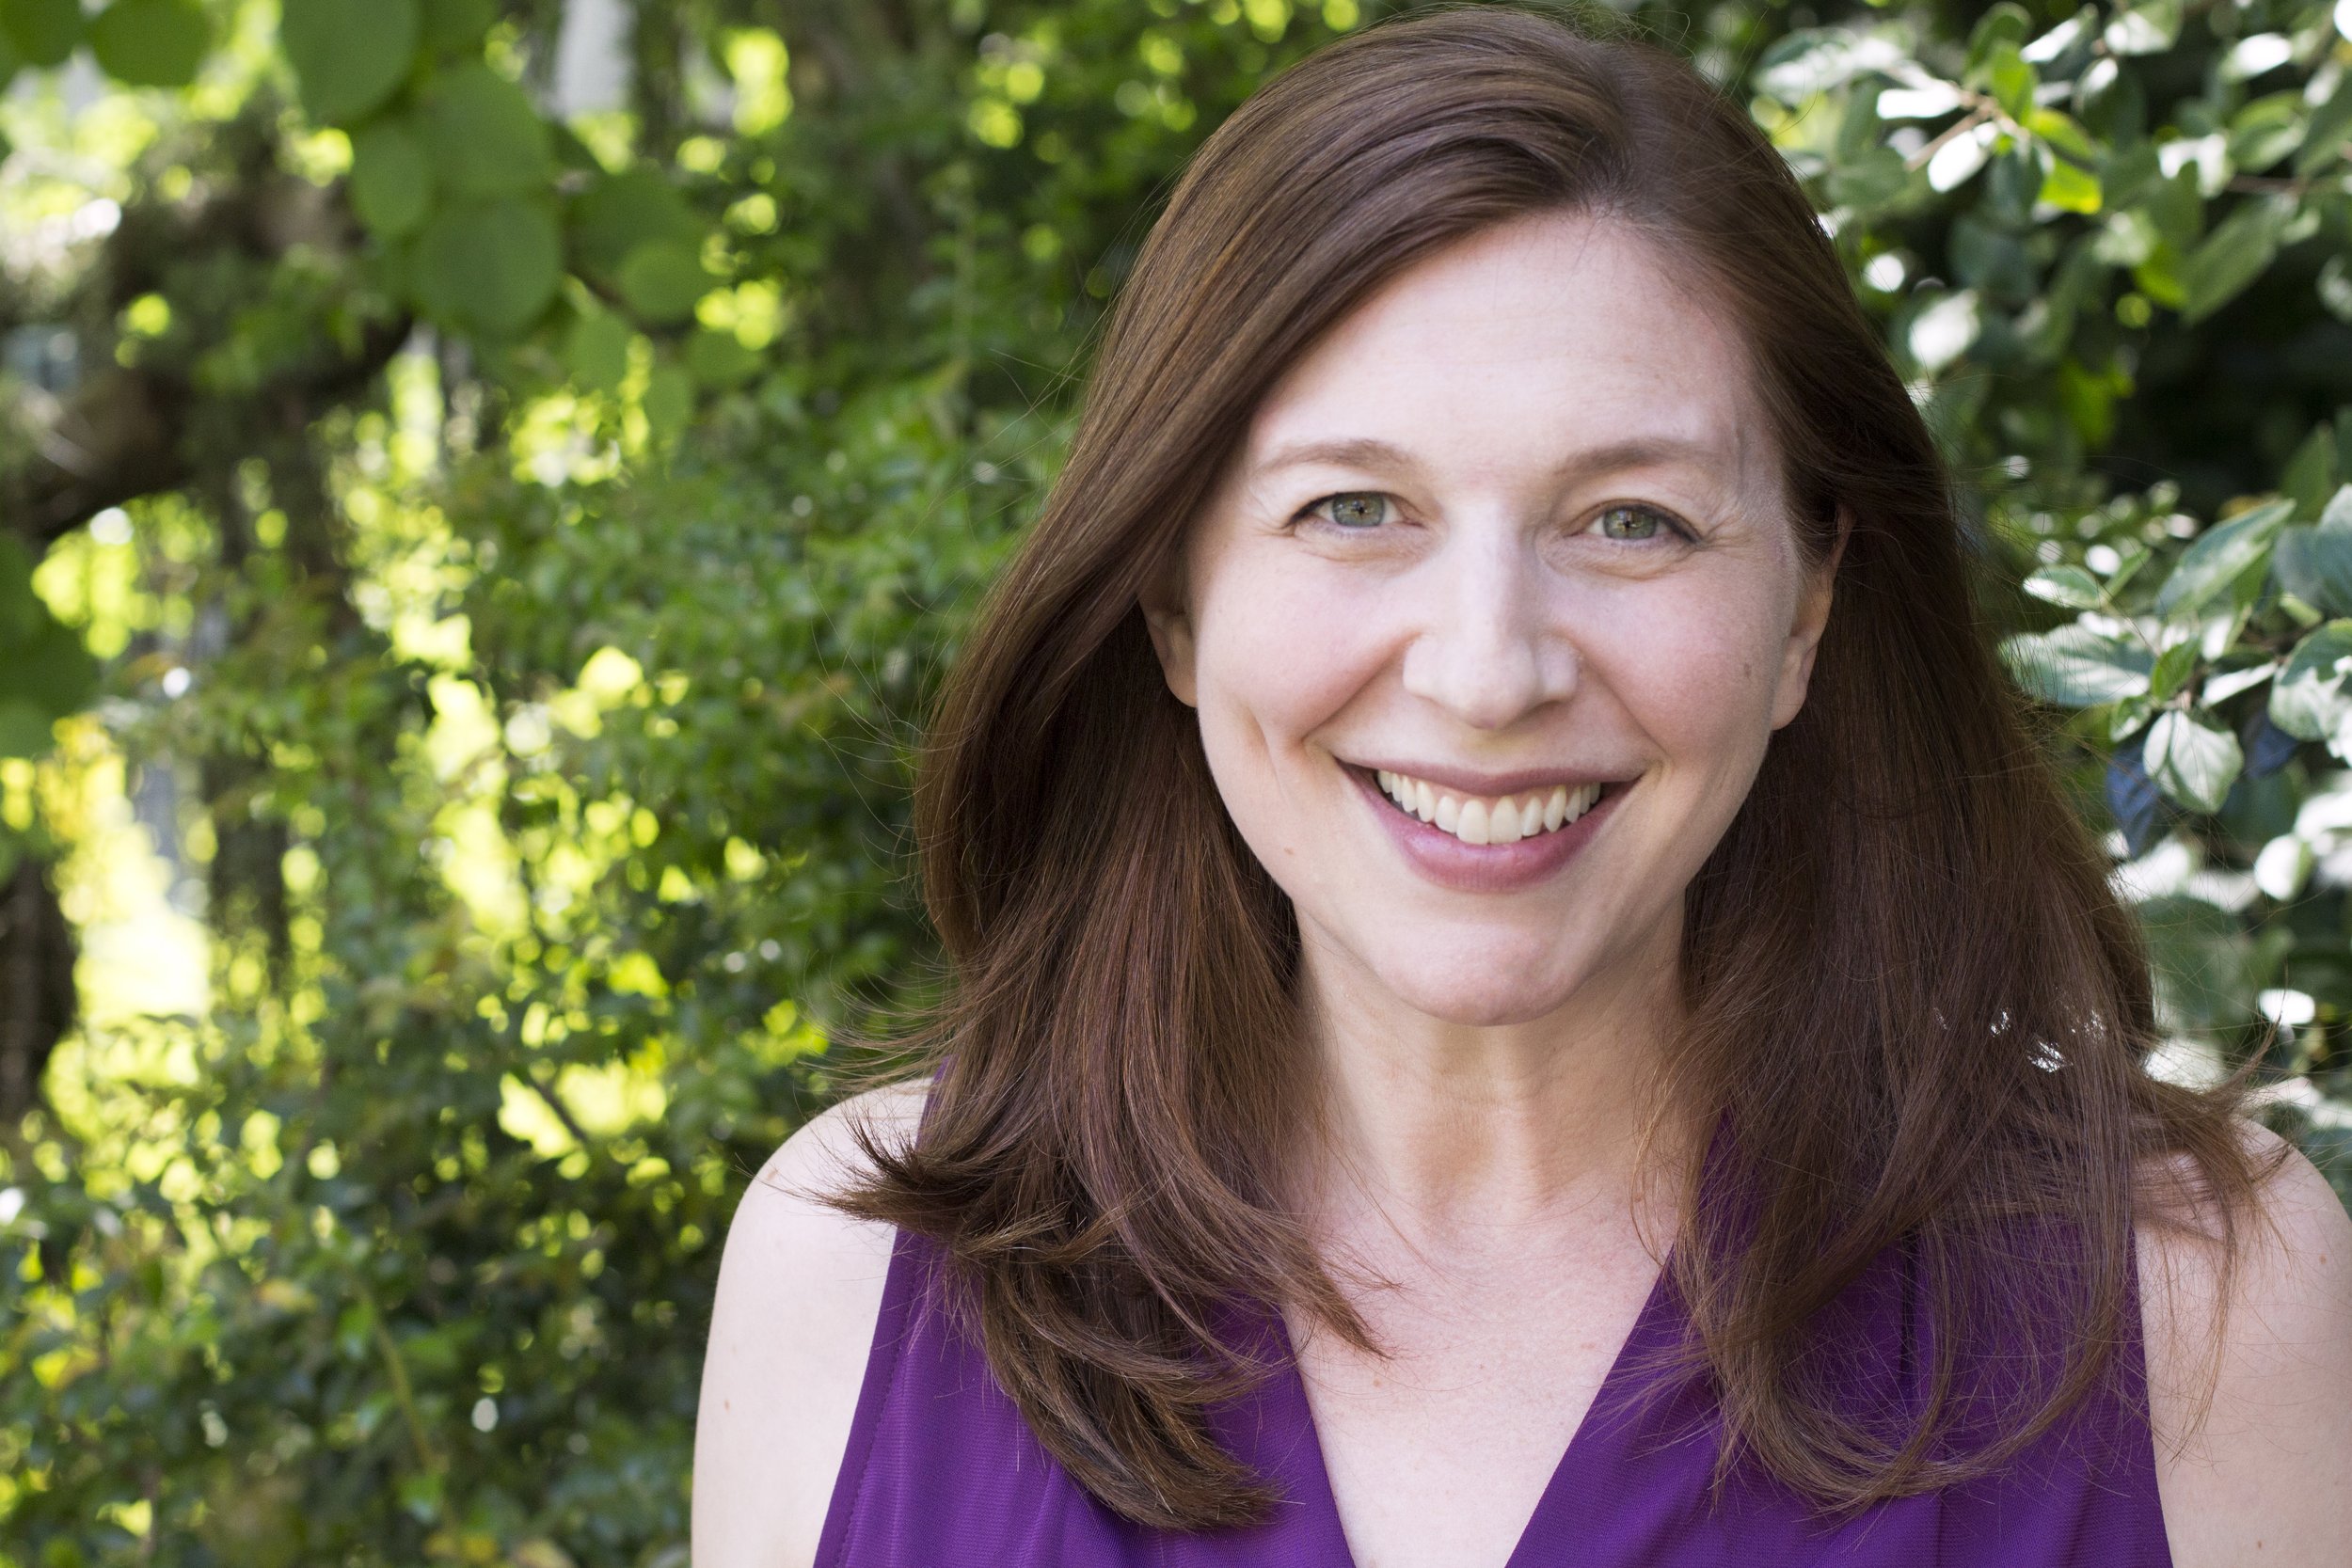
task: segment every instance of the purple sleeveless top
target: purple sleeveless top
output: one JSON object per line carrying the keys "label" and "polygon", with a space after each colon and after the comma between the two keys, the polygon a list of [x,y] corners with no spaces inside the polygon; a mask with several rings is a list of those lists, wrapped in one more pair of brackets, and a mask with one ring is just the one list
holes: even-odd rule
{"label": "purple sleeveless top", "polygon": [[[2145,1393],[2135,1269],[2129,1342],[2120,1347],[2122,1387],[2087,1400],[1996,1476],[1878,1505],[1838,1523],[1825,1522],[1752,1461],[1741,1461],[1713,1507],[1708,1494],[1721,1424],[1702,1379],[1647,1383],[1638,1366],[1678,1339],[1682,1317],[1669,1270],[1660,1277],[1584,1421],[1573,1436],[1504,1568],[1805,1568],[1816,1564],[1925,1568],[2171,1568],[2148,1423],[2123,1401]],[[847,1450],[820,1535],[815,1568],[1354,1568],[1280,1313],[1253,1306],[1220,1321],[1239,1344],[1280,1358],[1277,1375],[1209,1418],[1218,1441],[1287,1497],[1262,1525],[1191,1535],[1137,1527],[1103,1507],[1049,1454],[929,1287],[940,1254],[930,1239],[902,1230],[897,1239]],[[1836,1304],[1841,1361],[1879,1374],[1874,1386],[1922,1390],[1931,1339],[1908,1248],[1890,1248]]]}

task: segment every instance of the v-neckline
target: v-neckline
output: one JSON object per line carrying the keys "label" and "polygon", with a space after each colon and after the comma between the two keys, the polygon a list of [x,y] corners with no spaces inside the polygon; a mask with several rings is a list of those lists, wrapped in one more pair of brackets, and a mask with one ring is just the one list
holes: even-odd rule
{"label": "v-neckline", "polygon": [[[1613,1418],[1612,1398],[1630,1372],[1628,1361],[1635,1347],[1653,1336],[1667,1303],[1674,1253],[1671,1249],[1603,1379],[1562,1452],[1501,1568],[1534,1568],[1522,1560],[1530,1541],[1603,1437],[1596,1428]],[[1278,1308],[1272,1315],[1286,1357],[1279,1374],[1284,1394],[1294,1402],[1300,1432],[1308,1495],[1302,1499],[1313,1520],[1343,1554],[1339,1568],[1356,1568],[1351,1545],[1347,1543],[1317,1425],[1286,1319]],[[1592,1495],[1593,1488],[1577,1488],[1581,1495]]]}

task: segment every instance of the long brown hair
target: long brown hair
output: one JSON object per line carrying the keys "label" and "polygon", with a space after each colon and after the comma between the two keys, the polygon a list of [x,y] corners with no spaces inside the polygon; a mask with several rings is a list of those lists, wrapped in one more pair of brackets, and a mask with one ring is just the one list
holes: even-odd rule
{"label": "long brown hair", "polygon": [[[1209,1438],[1202,1412],[1266,1370],[1217,1341],[1213,1305],[1234,1294],[1289,1304],[1365,1351],[1375,1345],[1279,1196],[1278,1154],[1306,1123],[1294,913],[1224,813],[1190,712],[1167,690],[1138,610],[1278,374],[1379,283],[1473,230],[1533,213],[1575,211],[1633,225],[1740,333],[1785,464],[1786,501],[1811,560],[1825,561],[1841,506],[1852,520],[1806,704],[1772,740],[1749,799],[1688,891],[1681,970],[1690,1023],[1661,1067],[1654,1102],[1714,1118],[1742,1204],[1689,1207],[1671,1268],[1730,1433],[1775,1474],[1836,1512],[1946,1484],[1997,1466],[2113,1374],[2129,1325],[2137,1173],[2153,1157],[2182,1154],[2221,1201],[2229,1254],[2262,1175],[2232,1123],[2245,1082],[2192,1092],[2143,1070],[2157,1032],[2137,925],[2107,888],[2107,859],[2065,803],[1972,604],[1949,475],[1799,184],[1751,120],[1677,55],[1609,22],[1486,6],[1425,13],[1351,35],[1267,83],[1200,148],[1151,233],[1109,321],[1068,463],[949,676],[920,764],[915,806],[927,900],[953,969],[951,995],[897,1060],[938,1074],[920,1137],[898,1148],[858,1130],[872,1173],[824,1201],[936,1239],[989,1366],[1048,1449],[1106,1507],[1140,1524],[1198,1530],[1255,1520],[1274,1495]],[[1936,1331],[1930,1401],[1894,1431],[1842,1412],[1823,1381],[1825,1309],[1883,1253],[1911,1248]],[[1986,1443],[1955,1452],[1970,1355],[2020,1332],[2065,1354]],[[2064,1290],[2014,1241],[2018,1221],[2054,1225],[2082,1261]]]}

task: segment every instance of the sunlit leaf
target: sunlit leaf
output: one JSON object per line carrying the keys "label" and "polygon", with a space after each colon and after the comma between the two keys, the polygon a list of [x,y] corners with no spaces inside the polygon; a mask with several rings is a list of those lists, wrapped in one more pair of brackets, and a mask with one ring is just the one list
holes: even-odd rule
{"label": "sunlit leaf", "polygon": [[2334,735],[2352,713],[2352,697],[2345,692],[2346,673],[2352,673],[2352,620],[2335,620],[2312,631],[2298,643],[2273,685],[2268,705],[2269,716],[2282,730],[2304,740],[2324,740]]}
{"label": "sunlit leaf", "polygon": [[2150,730],[2142,754],[2148,776],[2168,798],[2192,810],[2210,813],[2219,809],[2245,761],[2238,740],[2228,730],[2213,726],[2186,712],[2171,710],[2159,715]]}
{"label": "sunlit leaf", "polygon": [[2278,499],[2202,531],[2180,560],[2159,592],[2155,606],[2158,613],[2169,617],[2192,613],[2266,556],[2293,510],[2292,502]]}
{"label": "sunlit leaf", "polygon": [[2065,706],[2085,707],[2147,692],[2154,657],[2143,643],[2092,631],[2075,624],[2041,634],[2025,634],[2010,638],[2001,646],[2002,657],[2019,684],[2035,696]]}

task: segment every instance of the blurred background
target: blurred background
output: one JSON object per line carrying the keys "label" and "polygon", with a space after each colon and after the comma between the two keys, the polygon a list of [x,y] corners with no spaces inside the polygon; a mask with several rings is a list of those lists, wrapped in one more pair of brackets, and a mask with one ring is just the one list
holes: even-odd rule
{"label": "blurred background", "polygon": [[[0,0],[0,1564],[685,1564],[692,1416],[719,1241],[750,1173],[830,1093],[828,1040],[882,1028],[938,980],[905,862],[910,743],[971,607],[1055,471],[1096,328],[1186,152],[1271,71],[1396,8],[1359,0]],[[1802,177],[1961,481],[1983,606],[2153,942],[2171,1075],[2220,1072],[2266,1046],[2264,1114],[2343,1181],[2352,1146],[2352,0],[1741,4],[1635,12],[1750,111]]]}

